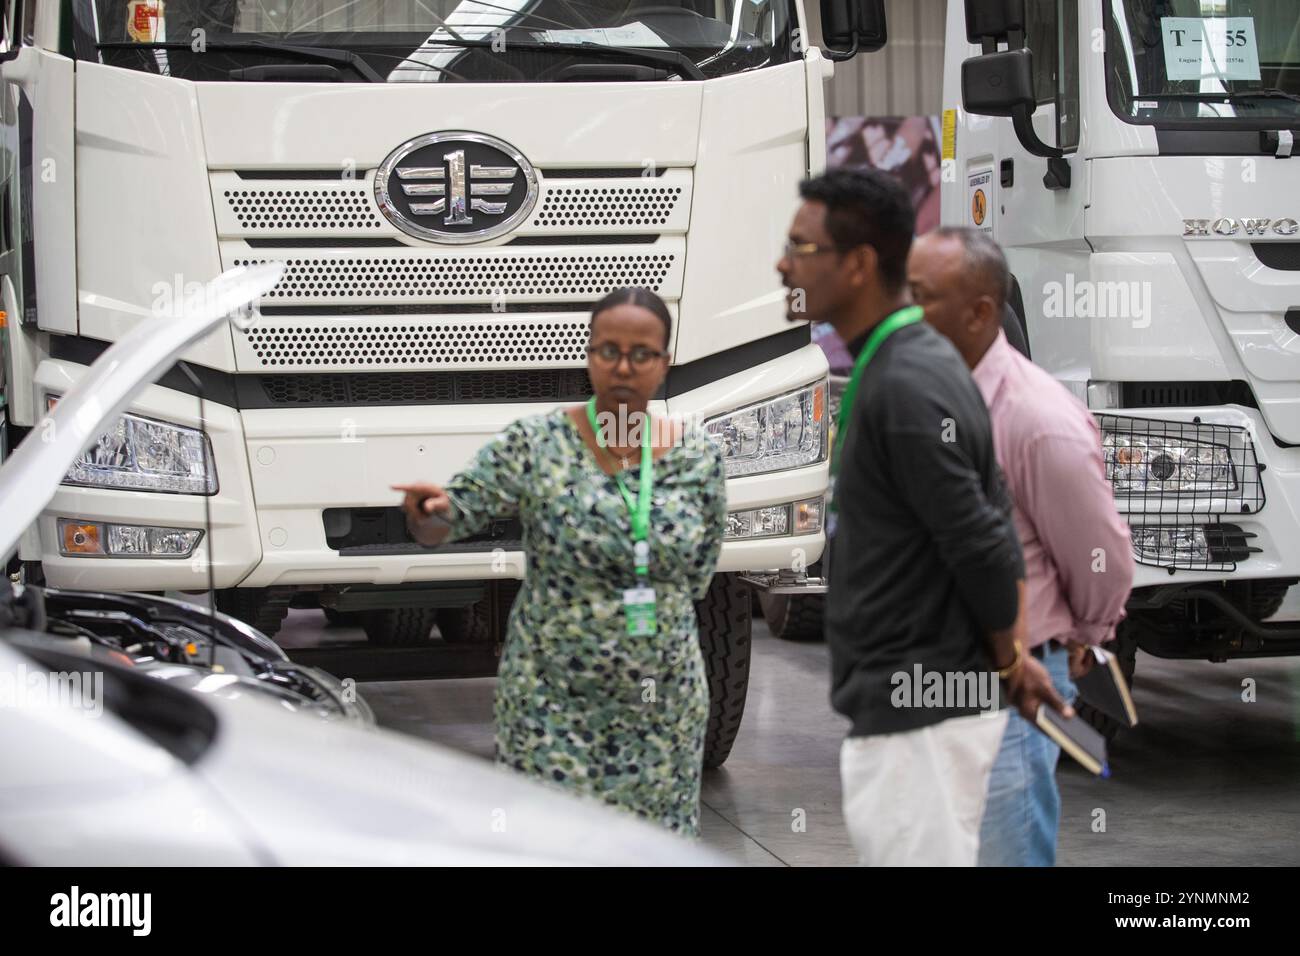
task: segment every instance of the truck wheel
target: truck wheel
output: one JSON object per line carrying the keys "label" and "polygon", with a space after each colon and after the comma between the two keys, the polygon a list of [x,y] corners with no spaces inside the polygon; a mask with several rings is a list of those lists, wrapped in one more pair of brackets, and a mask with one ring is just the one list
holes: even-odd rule
{"label": "truck wheel", "polygon": [[757,594],[770,632],[777,638],[794,642],[810,642],[823,640],[823,622],[824,596],[819,594],[807,595],[773,594],[763,591]]}
{"label": "truck wheel", "polygon": [[710,706],[705,743],[704,768],[711,769],[721,766],[729,756],[741,723],[747,691],[751,650],[751,632],[752,626],[750,589],[734,573],[715,574],[704,599],[696,603],[699,637],[710,691]]}
{"label": "truck wheel", "polygon": [[[1119,624],[1115,640],[1103,648],[1117,655],[1122,672],[1133,693],[1132,680],[1135,671],[1136,653],[1138,648],[1135,630],[1128,620]],[[1128,729],[1127,724],[1119,721],[1107,714],[1096,709],[1081,699],[1075,699],[1075,710],[1082,719],[1105,737],[1108,743],[1113,741],[1120,731]]]}
{"label": "truck wheel", "polygon": [[[504,579],[489,587],[488,592],[478,603],[460,608],[439,608],[437,615],[437,623],[439,631],[446,642],[452,644],[479,643],[503,643],[509,615],[522,586],[522,582],[514,579]],[[493,630],[492,601],[497,603],[497,628]]]}
{"label": "truck wheel", "polygon": [[215,591],[216,609],[241,621],[270,637],[274,636],[279,630],[287,614],[288,608],[287,598],[281,599],[274,597],[264,588],[228,588]]}
{"label": "truck wheel", "polygon": [[1261,581],[1244,582],[1249,588],[1249,596],[1245,602],[1247,615],[1256,621],[1265,621],[1279,611],[1291,586],[1296,582],[1292,580],[1265,580]]}
{"label": "truck wheel", "polygon": [[480,643],[488,639],[489,634],[487,608],[480,602],[475,604],[462,607],[437,609],[436,623],[443,640],[449,644],[461,644]]}
{"label": "truck wheel", "polygon": [[406,647],[424,645],[429,639],[435,623],[436,608],[404,607],[391,609],[364,611],[361,616],[361,624],[370,643],[380,647]]}

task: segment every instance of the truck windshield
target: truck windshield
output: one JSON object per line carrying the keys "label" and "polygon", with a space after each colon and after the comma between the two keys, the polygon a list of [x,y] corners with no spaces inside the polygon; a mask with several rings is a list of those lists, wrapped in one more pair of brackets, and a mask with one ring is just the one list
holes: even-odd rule
{"label": "truck windshield", "polygon": [[798,28],[793,0],[76,0],[76,55],[80,59],[197,81],[530,82],[590,80],[691,80],[731,74],[800,59]]}
{"label": "truck windshield", "polygon": [[1185,127],[1189,124],[1223,127],[1291,128],[1300,123],[1300,11],[1295,0],[1103,0],[1107,7],[1106,36],[1108,95],[1114,111],[1130,122]]}

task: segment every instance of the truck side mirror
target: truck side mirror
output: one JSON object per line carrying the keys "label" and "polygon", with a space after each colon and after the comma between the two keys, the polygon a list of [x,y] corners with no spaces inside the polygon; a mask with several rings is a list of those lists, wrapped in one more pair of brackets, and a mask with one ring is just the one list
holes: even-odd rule
{"label": "truck side mirror", "polygon": [[[825,55],[829,59],[836,61],[848,60],[860,52],[873,52],[882,48],[887,42],[887,30],[885,0],[820,0],[821,21]],[[848,49],[834,49],[847,45]]]}
{"label": "truck side mirror", "polygon": [[1036,106],[1032,69],[1032,53],[1027,49],[986,54],[965,60],[962,65],[962,93],[964,109],[970,114],[1012,118],[1018,108],[1033,112]]}
{"label": "truck side mirror", "polygon": [[1034,86],[1032,51],[1023,48],[989,53],[968,59],[962,63],[962,95],[964,109],[971,114],[1011,118],[1017,137],[1026,150],[1033,155],[1049,159],[1049,170],[1056,188],[1069,188],[1069,166],[1063,159],[1063,149],[1043,143],[1030,121],[1037,105]]}
{"label": "truck side mirror", "polygon": [[[1033,72],[1032,52],[1025,47],[1026,19],[1026,0],[965,0],[966,31],[968,42],[981,45],[982,55],[964,61],[962,68],[962,95],[964,108],[971,114],[1011,118],[1018,140],[1030,154],[1048,159],[1049,171],[1043,182],[1050,189],[1069,189],[1071,182],[1070,168],[1062,149],[1043,143],[1030,120],[1037,106]],[[999,42],[1007,42],[1008,50],[998,51]]]}
{"label": "truck side mirror", "polygon": [[981,44],[988,38],[995,40],[1008,40],[1012,32],[1024,34],[1026,18],[1025,0],[965,0],[965,16],[968,41],[973,44]]}

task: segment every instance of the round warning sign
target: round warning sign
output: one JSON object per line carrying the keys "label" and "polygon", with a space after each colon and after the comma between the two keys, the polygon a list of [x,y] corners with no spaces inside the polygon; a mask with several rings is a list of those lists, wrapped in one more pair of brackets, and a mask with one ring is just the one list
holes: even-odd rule
{"label": "round warning sign", "polygon": [[971,171],[968,175],[968,195],[971,223],[974,228],[992,232],[996,227],[997,210],[994,204],[995,191],[992,167],[986,167]]}

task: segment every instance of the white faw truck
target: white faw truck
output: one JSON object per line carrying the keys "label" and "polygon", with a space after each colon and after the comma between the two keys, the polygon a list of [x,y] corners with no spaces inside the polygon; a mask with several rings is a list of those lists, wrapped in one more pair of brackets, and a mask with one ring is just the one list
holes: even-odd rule
{"label": "white faw truck", "polygon": [[828,433],[827,363],[805,327],[788,325],[775,267],[802,178],[824,166],[823,87],[831,62],[884,43],[881,2],[826,0],[822,19],[840,54],[812,48],[799,0],[19,0],[6,0],[0,51],[4,129],[0,224],[4,415],[7,444],[39,439],[42,414],[106,347],[143,318],[175,310],[208,279],[239,264],[284,261],[287,272],[248,321],[202,340],[79,461],[22,545],[15,573],[62,588],[157,591],[215,588],[218,606],[273,634],[291,604],[359,616],[373,645],[425,643],[435,625],[448,642],[495,641],[525,567],[517,525],[508,515],[478,540],[425,552],[407,538],[390,482],[447,479],[485,440],[518,417],[584,399],[588,309],[612,287],[646,285],[668,300],[675,317],[671,372],[655,411],[701,418],[725,451],[731,512],[719,572],[699,616],[714,698],[707,761],[725,760],[743,711],[749,657],[750,595],[741,574],[802,588],[822,552]]}
{"label": "white faw truck", "polygon": [[1138,574],[1119,644],[1131,671],[1136,646],[1159,657],[1216,659],[1300,654],[1300,629],[1268,622],[1300,575],[1300,157],[1300,7],[1292,0],[969,0],[948,4],[943,221],[990,230],[1006,251],[1016,279],[1033,358],[1088,402],[1102,428],[1106,472],[1131,529]]}

